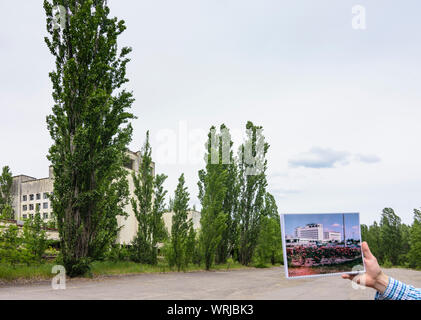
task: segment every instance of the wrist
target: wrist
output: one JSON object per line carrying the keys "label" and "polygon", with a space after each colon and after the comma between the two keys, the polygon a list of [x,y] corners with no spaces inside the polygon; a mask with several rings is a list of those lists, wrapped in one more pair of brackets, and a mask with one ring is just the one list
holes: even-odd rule
{"label": "wrist", "polygon": [[382,272],[381,272],[377,278],[376,279],[374,284],[374,288],[382,294],[384,293],[388,285],[389,281],[389,277]]}

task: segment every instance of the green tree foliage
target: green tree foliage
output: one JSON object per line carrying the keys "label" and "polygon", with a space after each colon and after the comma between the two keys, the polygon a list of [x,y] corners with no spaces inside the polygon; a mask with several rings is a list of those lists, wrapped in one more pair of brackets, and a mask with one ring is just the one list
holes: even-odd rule
{"label": "green tree foliage", "polygon": [[240,189],[238,175],[237,160],[234,156],[231,148],[233,144],[231,140],[231,136],[228,129],[225,125],[221,125],[220,129],[221,131],[222,139],[220,147],[224,152],[224,154],[229,154],[229,162],[227,163],[226,159],[222,162],[222,166],[226,172],[225,182],[226,192],[223,201],[222,211],[226,214],[226,227],[222,232],[222,238],[220,243],[217,247],[216,260],[217,263],[226,263],[229,255],[233,255],[235,248],[238,247],[238,221],[236,218],[236,214],[239,204],[238,198]]}
{"label": "green tree foliage", "polygon": [[11,225],[2,230],[0,234],[0,262],[12,265],[13,266],[25,260],[25,256],[21,249],[22,244],[22,240],[19,236],[19,228],[15,225]]}
{"label": "green tree foliage", "polygon": [[200,242],[201,252],[202,252],[206,270],[209,270],[213,264],[217,248],[220,243],[222,239],[222,235],[226,227],[227,215],[220,211],[217,215],[213,216],[212,217],[212,213],[208,207],[206,211],[202,211],[201,224]]}
{"label": "green tree foliage", "polygon": [[368,242],[371,251],[382,265],[390,267],[394,265],[407,266],[416,268],[419,264],[421,247],[419,243],[421,230],[420,225],[421,217],[420,210],[414,209],[414,222],[411,226],[401,223],[401,220],[391,208],[385,208],[382,213],[380,224],[375,221],[371,226],[361,225],[361,230],[362,240]]}
{"label": "green tree foliage", "polygon": [[199,266],[202,264],[203,260],[203,256],[200,244],[200,240],[199,237],[200,233],[200,231],[198,236],[198,234],[192,227],[191,229],[191,234],[189,234],[189,238],[192,239],[192,237],[191,235],[194,231],[195,235],[195,241],[193,246],[190,246],[190,248],[193,248],[192,256],[191,257],[192,263],[197,264],[195,265]]}
{"label": "green tree foliage", "polygon": [[196,248],[198,245],[197,234],[193,227],[193,223],[192,222],[190,218],[189,223],[189,228],[186,243],[186,252],[184,261],[184,265],[187,267],[189,263],[194,262],[196,262],[193,260],[198,259],[194,256],[198,253]]}
{"label": "green tree foliage", "polygon": [[142,149],[141,157],[141,161],[138,174],[132,173],[135,191],[134,192],[135,198],[130,199],[138,224],[137,233],[132,243],[133,260],[137,262],[151,264],[156,264],[158,252],[157,244],[165,238],[165,228],[162,216],[165,209],[165,198],[166,192],[163,188],[163,184],[166,178],[166,175],[158,175],[154,179],[154,171],[151,154],[152,152],[149,140],[149,130],[146,135],[146,141]]}
{"label": "green tree foliage", "polygon": [[188,252],[189,242],[189,233],[192,228],[192,223],[191,219],[188,219],[188,210],[189,194],[185,185],[184,173],[179,178],[177,187],[175,191],[173,213],[171,231],[171,239],[167,249],[165,249],[166,255],[170,266],[176,266],[178,271],[185,269],[189,260]]}
{"label": "green tree foliage", "polygon": [[130,260],[131,256],[131,254],[130,250],[126,245],[122,245],[118,243],[117,243],[112,246],[112,247],[107,253],[105,258],[109,261],[117,262],[126,261]]}
{"label": "green tree foliage", "polygon": [[275,226],[273,222],[277,223],[274,219],[266,216],[261,217],[261,225],[256,247],[254,255],[256,266],[260,267],[264,267],[268,263],[275,264],[275,260],[279,260],[279,252],[277,252],[274,246],[276,239],[276,231]]}
{"label": "green tree foliage", "polygon": [[414,208],[414,221],[411,227],[409,240],[410,244],[410,248],[408,254],[408,261],[410,266],[414,268],[421,268],[421,211]]}
{"label": "green tree foliage", "polygon": [[33,218],[27,219],[24,224],[23,229],[23,240],[25,247],[28,251],[34,262],[38,263],[42,262],[42,257],[49,245],[49,243],[45,229],[46,225],[43,221],[38,209]]}
{"label": "green tree foliage", "polygon": [[[199,171],[199,180],[198,184],[199,190],[199,199],[202,205],[201,218],[200,244],[205,264],[206,270],[210,270],[218,251],[219,255],[218,262],[225,262],[229,251],[229,236],[227,233],[227,222],[232,222],[231,215],[232,208],[227,205],[228,198],[229,176],[229,168],[232,164],[231,140],[226,128],[223,124],[220,133],[216,133],[215,127],[211,127],[206,145],[207,149],[205,156],[206,168]],[[224,212],[225,208],[229,212]]]}
{"label": "green tree foliage", "polygon": [[174,200],[170,197],[169,196],[168,211],[173,211],[174,205]]}
{"label": "green tree foliage", "polygon": [[[361,237],[362,241],[367,241],[368,243],[369,233],[369,227],[365,224],[361,224]],[[370,249],[371,251],[371,248]]]}
{"label": "green tree foliage", "polygon": [[375,256],[380,258],[381,248],[380,225],[375,221],[374,222],[369,228],[369,235],[367,241],[370,245],[370,249],[371,251]]}
{"label": "green tree foliage", "polygon": [[2,169],[2,172],[0,176],[0,217],[7,219],[14,219],[14,213],[12,205],[12,198],[11,191],[13,180],[12,174],[8,166],[4,166]]}
{"label": "green tree foliage", "polygon": [[370,249],[373,254],[374,255],[380,259],[380,228],[377,222],[375,220],[373,224],[374,225],[368,226],[364,224],[361,224],[361,236],[362,240],[367,242],[370,246]]}
{"label": "green tree foliage", "polygon": [[401,241],[401,248],[400,253],[398,259],[398,264],[403,266],[407,266],[408,264],[408,255],[410,248],[410,234],[411,226],[402,223],[400,227]]}
{"label": "green tree foliage", "polygon": [[[117,217],[125,215],[124,208],[128,200],[128,186],[124,164],[128,144],[131,140],[132,128],[129,121],[135,117],[128,111],[133,101],[132,93],[125,90],[122,85],[128,81],[126,77],[126,65],[130,60],[126,57],[132,49],[124,47],[119,51],[117,45],[117,39],[126,28],[124,21],[109,17],[110,11],[106,0],[45,0],[44,5],[48,35],[44,40],[55,59],[55,70],[50,73],[53,89],[54,104],[52,114],[47,117],[48,128],[53,142],[48,155],[54,170],[54,195],[51,199],[59,230],[63,263],[69,276],[74,276],[82,274],[89,270],[91,260],[102,256],[115,241],[118,231]],[[58,5],[64,7],[64,28],[56,28],[54,7]]]}
{"label": "green tree foliage", "polygon": [[283,262],[282,242],[282,238],[280,224],[280,219],[275,199],[270,193],[266,193],[265,198],[265,213],[262,218],[259,235],[255,252],[256,265],[262,267],[269,263],[273,265]]}
{"label": "green tree foliage", "polygon": [[18,226],[11,224],[1,229],[0,232],[0,262],[14,266],[21,264],[27,264],[28,266],[33,264],[42,262],[42,256],[47,248],[42,241],[47,239],[37,238],[28,239],[22,236],[22,233]]}
{"label": "green tree foliage", "polygon": [[45,225],[40,216],[39,210],[38,209],[33,218],[26,219],[22,230],[16,225],[11,223],[1,226],[0,231],[0,262],[14,266],[18,264],[26,264],[28,265],[42,263],[44,254],[47,249],[50,242],[47,238],[45,229]]}
{"label": "green tree foliage", "polygon": [[380,239],[381,243],[380,252],[380,257],[381,261],[389,260],[393,265],[397,265],[399,261],[399,256],[401,252],[402,246],[401,223],[401,219],[397,216],[392,208],[385,208],[382,214],[380,224]]}
{"label": "green tree foliage", "polygon": [[167,192],[164,188],[163,185],[167,177],[165,174],[159,174],[155,176],[154,185],[154,202],[152,215],[153,217],[153,228],[152,232],[154,235],[154,243],[159,242],[164,242],[169,237],[163,218],[163,214],[166,210],[166,206],[165,199]]}
{"label": "green tree foliage", "polygon": [[239,162],[238,169],[240,190],[239,191],[239,203],[237,213],[237,218],[239,229],[239,261],[244,265],[248,265],[252,259],[259,235],[261,218],[264,214],[264,200],[267,186],[266,173],[267,164],[266,155],[269,145],[264,142],[264,137],[262,133],[263,128],[260,126],[255,126],[252,122],[248,122],[246,126],[247,139],[241,146],[239,152]]}

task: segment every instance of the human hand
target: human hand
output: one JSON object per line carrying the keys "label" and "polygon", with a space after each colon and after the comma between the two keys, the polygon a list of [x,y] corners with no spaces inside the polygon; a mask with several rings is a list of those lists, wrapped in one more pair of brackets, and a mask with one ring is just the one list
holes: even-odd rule
{"label": "human hand", "polygon": [[375,256],[371,252],[367,243],[368,242],[362,242],[362,249],[366,271],[365,273],[361,274],[351,275],[353,274],[343,274],[341,278],[351,280],[361,285],[375,289],[381,293],[385,291],[389,281],[389,277],[382,272]]}

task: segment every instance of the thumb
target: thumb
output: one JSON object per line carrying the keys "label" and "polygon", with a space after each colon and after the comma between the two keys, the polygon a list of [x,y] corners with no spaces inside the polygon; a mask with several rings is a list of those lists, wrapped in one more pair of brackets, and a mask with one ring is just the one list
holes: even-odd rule
{"label": "thumb", "polygon": [[371,252],[367,243],[367,242],[364,241],[362,244],[362,250],[363,254],[366,259],[370,259],[374,258],[373,254]]}

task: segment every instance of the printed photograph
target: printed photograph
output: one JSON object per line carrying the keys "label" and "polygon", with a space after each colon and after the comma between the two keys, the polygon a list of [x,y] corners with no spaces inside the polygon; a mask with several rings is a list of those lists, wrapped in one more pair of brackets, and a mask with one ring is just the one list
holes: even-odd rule
{"label": "printed photograph", "polygon": [[364,267],[361,249],[361,233],[359,217],[359,213],[324,213],[320,214],[284,214],[281,221],[283,229],[283,242],[284,260],[288,262],[284,264],[286,276],[289,278],[346,273],[353,273],[364,271]]}

